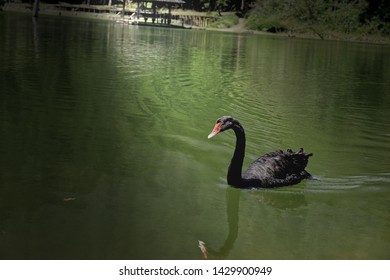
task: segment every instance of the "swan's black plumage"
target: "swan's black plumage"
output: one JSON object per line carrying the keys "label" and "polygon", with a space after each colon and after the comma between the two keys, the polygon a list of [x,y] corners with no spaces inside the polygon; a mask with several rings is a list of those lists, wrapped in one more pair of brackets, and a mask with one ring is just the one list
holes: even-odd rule
{"label": "swan's black plumage", "polygon": [[289,149],[286,151],[277,151],[269,153],[255,160],[248,168],[246,172],[242,175],[242,169],[245,152],[245,146],[246,142],[244,129],[238,121],[232,117],[225,116],[218,119],[214,128],[208,138],[210,138],[223,131],[231,129],[236,133],[236,147],[231,162],[229,166],[227,178],[228,184],[238,188],[266,188],[291,185],[299,183],[304,179],[312,178],[311,176],[305,169],[308,159],[313,153],[305,153],[302,148],[297,153]]}

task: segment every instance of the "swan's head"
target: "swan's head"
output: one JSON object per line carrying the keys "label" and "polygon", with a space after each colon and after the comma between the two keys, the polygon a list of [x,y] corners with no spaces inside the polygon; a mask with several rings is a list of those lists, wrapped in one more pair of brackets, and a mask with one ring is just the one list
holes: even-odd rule
{"label": "swan's head", "polygon": [[219,133],[232,128],[234,125],[238,123],[233,117],[229,116],[224,116],[218,119],[217,119],[216,123],[212,131],[208,136],[208,140],[209,139],[213,137]]}

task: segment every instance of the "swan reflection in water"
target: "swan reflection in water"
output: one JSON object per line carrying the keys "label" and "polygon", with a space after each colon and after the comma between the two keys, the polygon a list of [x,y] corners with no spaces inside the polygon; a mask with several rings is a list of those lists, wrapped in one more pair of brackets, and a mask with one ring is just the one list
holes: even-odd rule
{"label": "swan reflection in water", "polygon": [[[261,190],[243,190],[231,187],[227,187],[226,192],[226,209],[228,228],[228,233],[226,239],[221,247],[217,249],[214,248],[206,241],[208,253],[208,258],[213,259],[227,259],[237,239],[239,230],[239,207],[241,195],[249,194],[252,197],[246,201],[256,201],[257,203],[261,203],[274,209],[276,208],[282,211],[303,207],[307,205],[304,194],[300,192],[295,192],[292,194],[289,192],[283,192],[279,193]],[[286,199],[285,195],[289,195],[288,199]]]}
{"label": "swan reflection in water", "polygon": [[222,247],[216,250],[208,246],[208,251],[211,257],[218,259],[223,259],[227,258],[237,238],[238,233],[239,211],[239,204],[241,193],[240,189],[236,189],[228,187],[226,191],[226,208],[228,227],[228,234],[226,239]]}

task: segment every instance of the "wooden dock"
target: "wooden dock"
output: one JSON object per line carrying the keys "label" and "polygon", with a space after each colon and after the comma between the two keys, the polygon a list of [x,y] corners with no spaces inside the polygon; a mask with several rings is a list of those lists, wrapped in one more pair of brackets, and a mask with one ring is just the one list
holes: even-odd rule
{"label": "wooden dock", "polygon": [[122,22],[127,22],[130,24],[144,26],[154,27],[179,28],[190,29],[193,27],[207,27],[209,23],[216,19],[212,16],[207,16],[182,14],[176,13],[172,14],[170,9],[168,13],[159,13],[152,9],[151,11],[143,11],[142,9],[130,10],[123,10],[122,6],[103,7],[81,4],[83,5],[77,5],[59,2],[61,3],[55,5],[61,15],[61,11],[70,12],[76,15],[78,12],[94,14],[98,16],[108,15],[113,19]]}

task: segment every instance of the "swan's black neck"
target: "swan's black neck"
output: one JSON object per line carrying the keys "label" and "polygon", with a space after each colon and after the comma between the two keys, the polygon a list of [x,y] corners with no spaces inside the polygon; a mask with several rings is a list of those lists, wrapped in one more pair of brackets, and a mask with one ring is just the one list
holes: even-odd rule
{"label": "swan's black neck", "polygon": [[245,154],[245,148],[246,142],[245,133],[243,128],[240,123],[236,122],[232,128],[236,135],[236,145],[234,153],[230,163],[228,171],[227,180],[228,184],[235,187],[242,187],[243,183],[242,172],[243,163]]}

